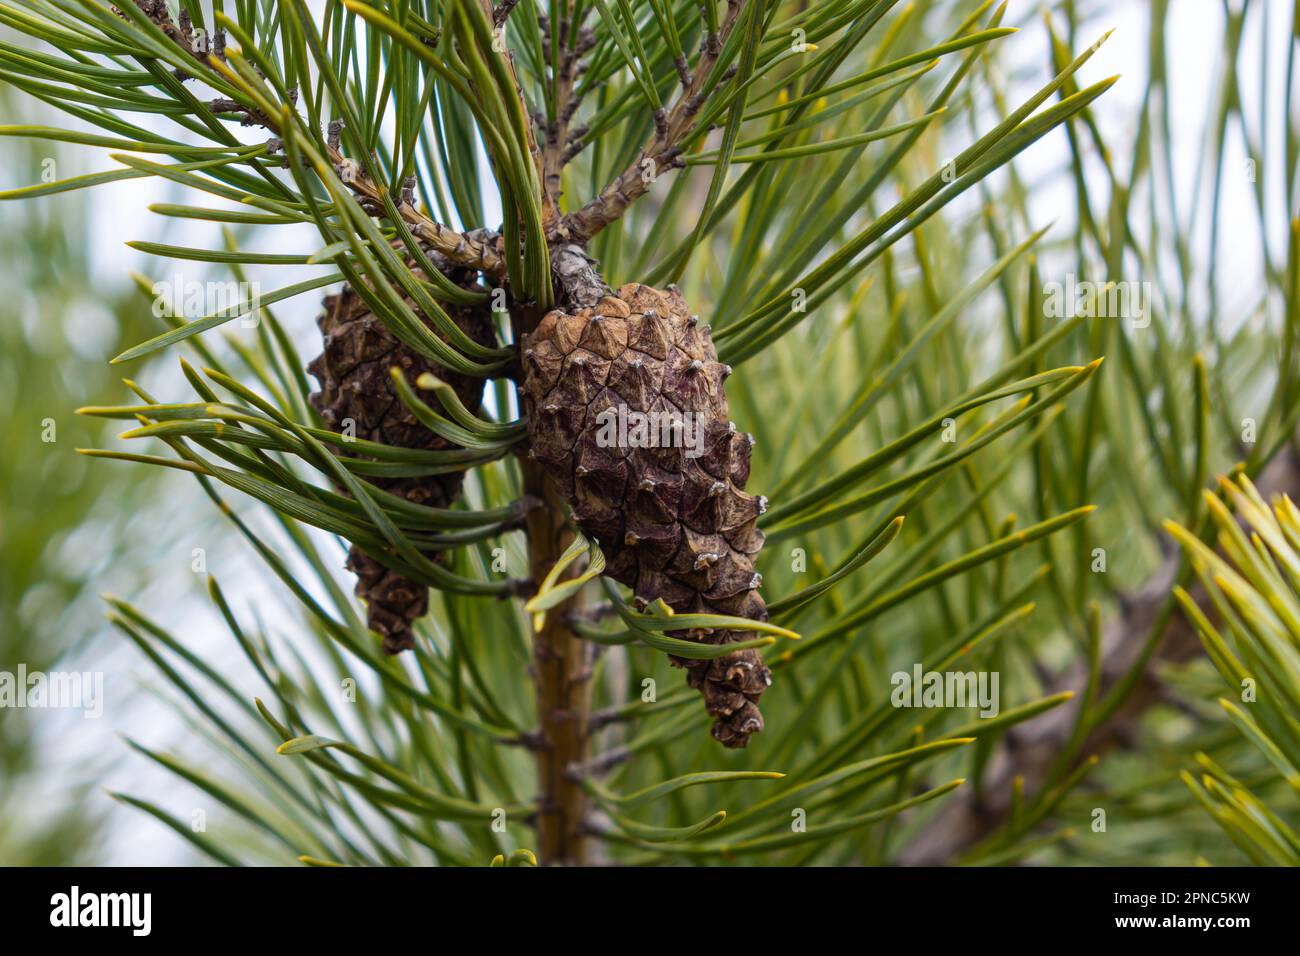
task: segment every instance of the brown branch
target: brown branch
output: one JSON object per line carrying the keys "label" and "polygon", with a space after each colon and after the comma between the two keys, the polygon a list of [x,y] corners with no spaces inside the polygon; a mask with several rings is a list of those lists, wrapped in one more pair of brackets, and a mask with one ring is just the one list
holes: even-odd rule
{"label": "brown branch", "polygon": [[[544,176],[542,155],[532,123],[528,121],[529,111],[515,68],[513,55],[506,46],[503,53],[506,65],[520,107],[525,117],[524,127],[525,144],[540,180],[541,194],[539,198],[541,203],[542,226],[549,232],[553,225],[559,218],[554,198],[547,187]],[[494,29],[500,29],[502,25],[495,23],[496,10],[492,0],[479,0],[481,8],[486,14],[490,22],[494,24]]]}
{"label": "brown branch", "polygon": [[694,127],[695,120],[708,95],[705,86],[727,38],[734,28],[745,5],[745,0],[729,0],[728,12],[717,33],[706,37],[693,74],[678,64],[679,75],[688,80],[670,108],[655,115],[655,134],[642,149],[638,158],[596,196],[581,208],[565,216],[557,223],[552,239],[584,244],[606,227],[622,217],[631,204],[647,192],[660,172],[683,166],[680,143]]}
{"label": "brown branch", "polygon": [[[501,281],[505,274],[505,263],[497,240],[465,234],[438,223],[414,205],[408,190],[404,189],[398,211],[417,239],[456,265],[481,271],[494,281]],[[334,121],[330,125],[326,156],[344,182],[357,197],[360,204],[369,212],[379,212],[382,208],[383,191],[342,154],[339,141],[341,121]]]}
{"label": "brown branch", "polygon": [[492,21],[495,27],[499,27],[506,23],[513,10],[518,4],[519,0],[502,0],[502,2],[498,3],[492,11]]}
{"label": "brown branch", "polygon": [[[454,265],[483,272],[492,281],[503,281],[505,274],[505,262],[499,246],[499,237],[465,234],[438,223],[417,207],[409,184],[404,184],[397,209],[413,235],[424,243],[426,248],[442,256]],[[344,156],[340,148],[339,136],[341,120],[330,123],[326,152],[327,159],[367,213],[373,215],[383,215],[382,189],[361,171],[358,165]],[[225,112],[240,111],[246,114],[245,125],[259,125],[277,134],[282,132],[274,121],[232,101],[218,100],[210,104],[213,109]]]}
{"label": "brown branch", "polygon": [[567,772],[571,779],[578,781],[606,774],[615,767],[631,759],[634,753],[626,747],[620,746],[600,754],[581,764],[570,765]]}
{"label": "brown branch", "polygon": [[[226,58],[225,52],[226,36],[224,31],[218,29],[208,38],[195,34],[189,12],[184,9],[180,9],[178,21],[173,21],[165,0],[133,0],[135,6],[176,45],[196,60],[201,61],[209,54],[222,61]],[[173,76],[182,81],[186,81],[194,77],[184,69],[177,68],[172,71]],[[127,19],[120,9],[114,9],[118,16]]]}
{"label": "brown branch", "polygon": [[[539,858],[544,865],[581,865],[587,862],[587,834],[584,827],[588,806],[587,793],[569,769],[587,761],[590,741],[590,678],[589,647],[573,632],[569,617],[579,605],[576,596],[547,611],[544,626],[533,635],[533,672],[539,726],[531,736],[531,747],[536,759],[538,778],[538,810],[532,822],[537,834]],[[540,462],[523,455],[520,459],[524,493],[542,499],[545,506],[528,513],[526,524],[531,579],[541,582],[573,539],[564,499]],[[511,311],[516,341],[520,341],[543,318],[538,309],[516,305]],[[579,569],[570,567],[562,577],[573,577]]]}
{"label": "brown branch", "polygon": [[[545,137],[542,148],[542,171],[547,191],[557,202],[562,194],[562,169],[572,159],[570,126],[584,95],[576,90],[576,81],[585,71],[584,55],[595,46],[597,39],[595,32],[578,24],[577,43],[571,47],[563,42],[573,26],[568,19],[560,19],[561,48],[554,83],[554,119],[542,122]],[[543,54],[547,62],[551,61],[549,18],[540,14],[538,20],[543,39]]]}
{"label": "brown branch", "polygon": [[[544,864],[580,865],[586,861],[586,847],[581,825],[586,813],[586,793],[568,771],[570,767],[586,762],[590,734],[587,721],[591,705],[585,645],[566,624],[562,607],[548,612],[543,628],[533,636],[533,665],[541,744],[535,752],[538,772],[538,814],[535,822],[539,854]],[[547,495],[548,508],[534,513],[527,524],[532,577],[541,581],[572,538],[567,526],[563,501],[538,462],[524,461],[523,470],[525,488]]]}
{"label": "brown branch", "polygon": [[[987,763],[979,792],[949,801],[897,859],[902,865],[941,865],[995,834],[1009,820],[1014,780],[1023,779],[1025,794],[1036,794],[1048,786],[1073,735],[1089,674],[1086,662],[1080,660],[1048,685],[1047,694],[1073,690],[1074,699],[1012,729]],[[1096,754],[1134,746],[1144,715],[1166,698],[1166,688],[1155,672],[1160,665],[1183,663],[1202,653],[1199,638],[1181,614],[1176,612],[1169,617],[1158,645],[1120,706],[1088,734],[1067,772]],[[1102,639],[1101,695],[1105,692],[1141,663],[1146,643],[1167,607],[1180,564],[1180,555],[1172,553],[1137,593],[1123,600],[1119,617],[1105,629]],[[1300,457],[1288,449],[1272,461],[1255,482],[1266,497],[1276,493],[1300,494]],[[1204,593],[1196,587],[1190,590],[1199,605],[1207,602]]]}
{"label": "brown branch", "polygon": [[[505,274],[505,263],[497,240],[466,235],[436,222],[420,210],[404,195],[398,210],[415,236],[455,265],[481,271],[494,281],[502,281]],[[334,121],[328,129],[327,157],[337,171],[354,170],[341,178],[357,196],[363,208],[375,215],[382,207],[380,188],[346,161],[340,149],[341,121]],[[182,11],[179,25],[173,21],[164,0],[134,0],[135,4],[183,51],[197,60],[204,60],[204,51],[196,45],[191,35],[188,14]],[[207,105],[215,113],[242,113],[244,125],[257,125],[282,138],[283,133],[273,117],[266,116],[254,108],[226,98],[218,98]],[[208,61],[225,59],[224,33],[218,32],[212,40],[212,49],[206,52]]]}

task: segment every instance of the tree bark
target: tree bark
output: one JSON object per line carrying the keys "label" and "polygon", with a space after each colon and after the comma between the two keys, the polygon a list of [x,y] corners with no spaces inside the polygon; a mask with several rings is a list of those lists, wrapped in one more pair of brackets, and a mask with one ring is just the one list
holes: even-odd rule
{"label": "tree bark", "polygon": [[[539,861],[544,865],[583,865],[587,860],[586,820],[587,794],[571,771],[588,761],[590,740],[590,647],[571,630],[568,613],[582,600],[577,596],[547,611],[544,626],[533,634],[533,674],[539,727],[533,744],[538,773],[538,809],[535,820]],[[575,537],[567,519],[567,505],[541,463],[524,453],[519,456],[524,494],[534,496],[544,503],[526,517],[530,578],[539,586]],[[516,303],[511,310],[512,331],[517,344],[535,328],[543,314],[532,304]],[[582,569],[572,565],[561,578],[574,577]]]}
{"label": "tree bark", "polygon": [[[587,645],[565,624],[565,612],[571,601],[548,611],[544,627],[533,636],[533,664],[540,732],[537,748],[539,806],[536,825],[539,857],[543,865],[581,865],[587,861],[584,828],[586,793],[568,771],[586,761],[589,741],[590,671]],[[541,497],[546,506],[531,513],[527,525],[532,577],[540,582],[573,538],[565,518],[565,507],[550,479],[535,462],[523,462],[525,492]]]}

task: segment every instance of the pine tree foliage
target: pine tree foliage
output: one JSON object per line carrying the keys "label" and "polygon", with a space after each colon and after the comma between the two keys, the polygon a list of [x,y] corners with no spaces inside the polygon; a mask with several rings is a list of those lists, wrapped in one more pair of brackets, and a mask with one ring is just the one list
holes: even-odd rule
{"label": "pine tree foliage", "polygon": [[[1172,515],[1200,533],[1210,463],[1236,453],[1236,414],[1271,387],[1242,473],[1253,476],[1285,452],[1300,406],[1294,399],[1295,239],[1284,262],[1269,261],[1261,311],[1284,301],[1282,331],[1254,337],[1200,320],[1186,238],[1160,233],[1131,196],[1176,206],[1151,168],[1169,156],[1167,85],[1155,56],[1131,170],[1117,167],[1095,112],[1114,78],[1082,86],[1078,76],[1106,36],[1079,36],[1073,14],[1023,24],[1049,36],[1053,55],[1028,98],[1010,102],[994,62],[1011,29],[1006,4],[627,0],[364,0],[0,2],[0,21],[23,39],[0,43],[0,79],[72,116],[69,128],[0,126],[0,134],[107,148],[114,168],[0,194],[18,200],[152,176],[193,190],[196,205],[156,204],[158,215],[221,226],[219,248],[132,243],[164,262],[282,279],[237,308],[180,318],[112,359],[124,366],[177,347],[190,395],[155,395],[131,381],[132,401],[82,411],[129,423],[127,446],[87,454],[188,472],[292,598],[292,626],[269,624],[211,577],[208,594],[231,634],[223,660],[203,655],[128,601],[112,600],[112,621],[157,668],[197,727],[193,752],[133,747],[226,809],[219,824],[197,833],[157,799],[118,794],[220,863],[403,864],[1009,862],[1034,854],[1114,860],[1078,834],[1098,800],[1135,818],[1154,813],[1096,767],[1102,737],[1137,699],[1176,606],[1166,584],[1122,668],[1107,665],[1103,618],[1131,631],[1130,583],[1160,568],[1159,523]],[[770,503],[760,519],[764,614],[688,609],[620,586],[600,540],[536,453],[521,347],[539,328],[630,283],[677,287],[710,331],[731,417],[754,438],[747,488]],[[364,380],[442,441],[421,446],[346,431],[313,400],[301,335],[277,317],[279,303],[340,286],[412,363]],[[743,751],[718,748],[697,693],[673,666],[743,653],[772,673],[759,732]],[[1152,274],[1158,285],[1150,329],[1046,308],[1044,264],[1066,262],[1081,275]],[[918,665],[926,672],[978,670],[1003,676],[1000,712],[896,706],[888,675]],[[1051,239],[1012,160],[1045,137],[1068,143],[1078,228]],[[386,649],[341,567],[348,546],[432,599]],[[1259,824],[1263,806],[1216,767],[1199,795],[1252,859],[1294,855],[1294,830]],[[269,253],[259,239],[285,226],[314,227],[318,243]],[[429,505],[403,489],[464,472],[459,495]],[[1255,645],[1239,631],[1236,659],[1198,618],[1214,663],[1233,672]],[[487,316],[491,334],[477,338],[453,317],[467,309]],[[1032,774],[1016,763],[1028,741],[1051,744]],[[1227,119],[1246,117],[1230,92],[1220,104],[1219,171]],[[1288,731],[1283,718],[1254,717],[1248,737]],[[1180,785],[1175,771],[1134,788],[1148,795]],[[1083,667],[1082,686],[1060,687],[1062,659]],[[1152,4],[1152,49],[1162,44],[1165,4]],[[1229,559],[1260,561],[1260,548],[1235,547]],[[482,381],[471,400],[449,381]],[[1104,195],[1090,193],[1100,156]]]}
{"label": "pine tree foliage", "polygon": [[[1247,782],[1237,779],[1203,751],[1196,755],[1200,780],[1187,769],[1180,774],[1186,785],[1236,844],[1252,861],[1262,865],[1300,865],[1300,831],[1286,805],[1300,789],[1300,727],[1295,719],[1300,658],[1300,620],[1296,586],[1300,583],[1300,514],[1289,495],[1281,495],[1271,509],[1249,478],[1242,476],[1235,481],[1221,480],[1223,499],[1205,491],[1207,505],[1223,557],[1183,527],[1170,523],[1170,531],[1183,545],[1221,623],[1217,625],[1184,588],[1176,589],[1177,600],[1194,624],[1208,654],[1226,684],[1228,695],[1218,701],[1230,722],[1265,760],[1268,771]],[[1263,787],[1284,792],[1278,813],[1255,793]]]}

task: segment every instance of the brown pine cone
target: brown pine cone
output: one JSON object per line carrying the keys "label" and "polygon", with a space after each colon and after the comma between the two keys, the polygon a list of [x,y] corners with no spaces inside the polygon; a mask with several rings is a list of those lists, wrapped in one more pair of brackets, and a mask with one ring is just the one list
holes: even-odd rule
{"label": "brown pine cone", "polygon": [[[608,560],[606,574],[632,588],[639,604],[661,599],[679,613],[724,613],[763,622],[767,617],[753,563],[765,540],[756,523],[767,501],[744,492],[753,441],[730,422],[723,383],[731,368],[719,363],[708,329],[693,316],[675,286],[665,291],[630,283],[590,308],[549,312],[523,344],[525,410],[533,453],[559,485],[584,533],[598,541]],[[757,651],[748,648],[708,661],[672,658],[688,671],[688,683],[702,691],[708,711],[715,717],[712,734],[727,747],[743,747],[764,724],[757,703],[772,678]],[[724,644],[752,639],[754,632],[696,630],[682,636],[707,644]]]}
{"label": "brown pine cone", "polygon": [[[353,290],[349,288],[326,298],[318,321],[325,351],[308,365],[308,371],[319,380],[320,390],[309,397],[327,428],[344,433],[350,427],[351,436],[397,447],[436,450],[456,447],[424,426],[398,398],[389,370],[399,367],[410,383],[427,371],[451,385],[468,410],[479,410],[484,380],[448,371],[401,343]],[[383,649],[391,655],[414,646],[411,624],[428,612],[428,587],[397,573],[354,545],[349,552],[347,568],[357,575],[355,594],[366,602],[368,626],[383,637]],[[396,478],[366,477],[370,484],[419,504],[442,508],[450,506],[460,494],[465,473],[458,471],[438,475]],[[484,345],[493,345],[494,335],[490,310],[485,305],[447,308],[448,314],[470,337]],[[457,276],[455,280],[469,288],[473,276]],[[354,455],[344,446],[340,451]]]}

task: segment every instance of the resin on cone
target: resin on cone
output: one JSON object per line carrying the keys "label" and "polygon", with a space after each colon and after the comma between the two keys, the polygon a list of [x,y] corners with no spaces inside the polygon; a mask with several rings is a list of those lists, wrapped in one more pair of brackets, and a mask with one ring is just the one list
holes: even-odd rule
{"label": "resin on cone", "polygon": [[[716,613],[763,621],[767,616],[754,563],[764,541],[756,521],[766,507],[765,499],[745,493],[753,439],[731,423],[723,384],[731,369],[719,362],[708,329],[690,311],[675,286],[663,291],[642,284],[629,284],[589,308],[550,311],[523,343],[524,392],[532,455],[543,464],[573,508],[574,518],[586,535],[597,540],[608,561],[605,574],[631,587],[640,605],[661,599],[678,613]],[[688,671],[688,682],[701,691],[714,722],[712,734],[727,747],[743,747],[764,724],[757,702],[772,680],[757,651],[744,648],[710,660],[672,659]],[[679,635],[704,644],[727,644],[753,639],[754,632],[739,630],[693,630]]]}
{"label": "resin on cone", "polygon": [[[307,366],[321,386],[309,399],[328,429],[387,445],[411,449],[443,450],[457,447],[425,427],[399,399],[389,370],[399,368],[410,383],[427,371],[451,385],[468,410],[479,410],[484,380],[448,371],[399,341],[353,290],[349,288],[326,298],[318,323],[323,339],[323,352]],[[428,587],[392,570],[353,544],[346,565],[357,577],[355,594],[366,603],[368,627],[382,636],[384,650],[391,654],[413,647],[412,624],[428,612]],[[441,508],[449,507],[460,494],[465,472],[459,470],[437,475],[397,478],[365,477],[371,484],[418,504]],[[448,308],[448,315],[473,339],[485,345],[493,343],[491,314],[485,306]]]}

